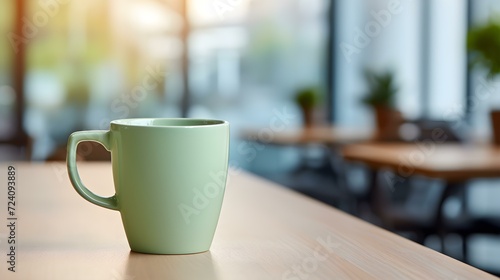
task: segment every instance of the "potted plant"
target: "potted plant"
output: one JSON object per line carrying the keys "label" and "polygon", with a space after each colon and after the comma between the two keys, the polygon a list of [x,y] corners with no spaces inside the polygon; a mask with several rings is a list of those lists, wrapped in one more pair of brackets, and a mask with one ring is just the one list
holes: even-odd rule
{"label": "potted plant", "polygon": [[402,114],[395,108],[395,99],[398,89],[394,82],[394,77],[393,73],[389,71],[381,73],[366,69],[364,74],[368,85],[368,91],[362,100],[363,103],[373,108],[375,114],[376,124],[376,138],[379,140],[394,140],[399,139],[398,134],[399,125],[403,122]]}
{"label": "potted plant", "polygon": [[320,90],[315,87],[306,87],[308,88],[303,88],[299,90],[295,96],[295,101],[300,108],[302,112],[303,116],[303,125],[307,128],[311,128],[314,124],[314,119],[315,109],[321,101],[321,97]]}
{"label": "potted plant", "polygon": [[[467,48],[470,54],[470,58],[469,62],[471,67],[478,66],[482,66],[487,72],[487,78],[491,80],[500,74],[500,23],[496,21],[489,21],[487,24],[470,29],[467,38]],[[500,145],[500,110],[492,110],[490,113],[492,123],[493,137],[493,141],[495,145]]]}

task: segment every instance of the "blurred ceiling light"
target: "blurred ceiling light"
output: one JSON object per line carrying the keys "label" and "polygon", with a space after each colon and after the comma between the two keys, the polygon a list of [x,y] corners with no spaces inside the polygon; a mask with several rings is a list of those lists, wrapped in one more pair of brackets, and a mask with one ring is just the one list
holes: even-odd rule
{"label": "blurred ceiling light", "polygon": [[189,0],[188,5],[188,12],[190,21],[194,26],[211,25],[220,25],[244,22],[248,14],[250,0]]}
{"label": "blurred ceiling light", "polygon": [[168,31],[173,32],[177,32],[181,30],[182,26],[182,20],[180,16],[165,5],[155,2],[135,1],[130,3],[129,10],[129,15],[133,28],[140,32],[152,33]]}

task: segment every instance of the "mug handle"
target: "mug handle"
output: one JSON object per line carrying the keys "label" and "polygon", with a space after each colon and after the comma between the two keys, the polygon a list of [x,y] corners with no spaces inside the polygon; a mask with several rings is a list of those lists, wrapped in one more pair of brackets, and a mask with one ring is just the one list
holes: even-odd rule
{"label": "mug handle", "polygon": [[74,188],[83,198],[92,203],[99,206],[113,210],[119,210],[117,204],[116,195],[109,197],[102,197],[95,194],[85,187],[85,186],[82,182],[77,169],[76,160],[76,151],[79,143],[85,141],[91,141],[96,142],[104,146],[110,152],[110,131],[95,130],[93,131],[84,131],[74,132],[69,136],[67,148],[67,168],[70,180]]}

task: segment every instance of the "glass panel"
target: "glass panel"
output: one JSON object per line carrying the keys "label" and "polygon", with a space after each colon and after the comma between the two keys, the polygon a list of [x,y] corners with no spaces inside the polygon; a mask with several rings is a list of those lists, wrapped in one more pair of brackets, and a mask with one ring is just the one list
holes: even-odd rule
{"label": "glass panel", "polygon": [[357,125],[368,126],[374,121],[373,114],[361,101],[367,90],[367,86],[363,73],[366,68],[381,72],[390,71],[394,72],[399,91],[397,97],[397,107],[402,111],[406,118],[414,118],[419,117],[421,111],[420,96],[421,92],[420,79],[421,55],[420,35],[421,15],[421,1],[416,1],[354,0],[356,1],[337,1],[336,28],[336,41],[334,45],[336,68],[336,98],[334,105],[337,123],[341,125]]}
{"label": "glass panel", "polygon": [[[500,77],[495,78],[493,81],[487,80],[485,70],[478,68],[474,68],[472,72],[472,79],[470,103],[471,107],[472,127],[476,132],[480,139],[491,139],[492,135],[491,132],[490,111],[493,109],[500,109],[500,95],[497,93],[500,92]],[[472,25],[474,26],[483,25],[493,18],[497,18],[500,13],[500,2],[493,0],[479,0],[473,1],[472,18]]]}
{"label": "glass panel", "polygon": [[[270,126],[270,121],[278,115],[287,117],[285,126],[291,127],[301,125],[301,114],[294,102],[294,96],[301,87],[317,87],[325,91],[326,68],[327,16],[329,1],[323,0],[306,1],[298,0],[211,1],[193,0],[190,4],[189,18],[193,24],[192,33],[189,39],[191,103],[189,117],[228,119],[232,127],[232,159],[241,166],[246,164],[268,168],[270,164],[260,165],[251,154],[253,150],[250,143],[241,142],[238,136],[241,128],[266,128]],[[219,4],[228,8],[220,18],[217,14],[214,6]]]}
{"label": "glass panel", "polygon": [[32,26],[34,35],[28,48],[26,86],[26,131],[34,139],[33,156],[36,160],[45,158],[59,146],[64,146],[69,133],[76,130],[89,129],[107,129],[111,120],[120,118],[143,117],[180,117],[179,103],[182,90],[180,60],[183,46],[179,35],[182,28],[182,18],[177,12],[171,9],[168,2],[156,1],[93,0],[89,1],[68,1],[63,4],[52,0],[55,6],[50,9],[45,6],[43,1],[29,1],[27,18]]}
{"label": "glass panel", "polygon": [[223,24],[242,24],[247,18],[249,9],[253,9],[253,3],[249,0],[216,0],[212,1],[200,0],[189,0],[188,5],[188,13],[191,24],[196,28],[197,27],[217,26]]}
{"label": "glass panel", "polygon": [[456,119],[457,116],[463,116],[465,111],[466,85],[466,53],[467,5],[466,0],[439,0],[437,1],[430,1],[430,5],[431,12],[430,21],[432,25],[430,35],[430,46],[429,50],[430,59],[429,80],[430,84],[429,93],[429,116],[434,119]]}
{"label": "glass panel", "polygon": [[[12,62],[15,51],[10,39],[5,40],[0,40],[0,140],[7,140],[11,138],[15,135],[15,107],[16,101],[14,89],[12,87]],[[0,1],[0,34],[7,34],[6,38],[12,38],[13,18],[14,12],[13,14],[14,7],[13,5],[14,1]]]}

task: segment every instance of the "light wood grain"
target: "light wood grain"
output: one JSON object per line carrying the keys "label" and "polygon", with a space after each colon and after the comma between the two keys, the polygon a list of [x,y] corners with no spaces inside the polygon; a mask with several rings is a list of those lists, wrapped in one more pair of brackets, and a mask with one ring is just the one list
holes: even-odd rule
{"label": "light wood grain", "polygon": [[[5,262],[0,262],[0,279],[141,279],[204,279],[209,280],[264,279],[495,279],[491,275],[352,217],[330,207],[246,173],[232,171],[216,236],[210,251],[202,254],[178,256],[147,255],[130,252],[121,224],[119,213],[94,206],[80,198],[72,188],[67,178],[64,165],[59,163],[36,165],[18,163],[18,225],[18,260],[16,273],[9,273]],[[102,195],[109,195],[113,193],[110,164],[82,163],[79,168],[84,182],[92,189]],[[5,221],[5,187],[1,191],[0,220]],[[6,247],[5,240],[6,228],[2,225],[0,232],[2,237],[1,254],[5,257]],[[0,165],[0,182],[6,182],[5,165]],[[292,274],[295,268],[300,270],[297,275]],[[330,243],[326,248],[319,242]]]}
{"label": "light wood grain", "polygon": [[366,144],[356,144],[345,147],[342,151],[342,155],[346,160],[362,162],[375,169],[386,168],[391,168],[399,175],[405,177],[415,174],[423,175],[434,178],[440,178],[450,182],[459,182],[477,178],[489,178],[500,177],[500,148],[487,145],[434,144],[434,143],[419,144],[415,143],[404,144],[384,143],[368,143]]}

